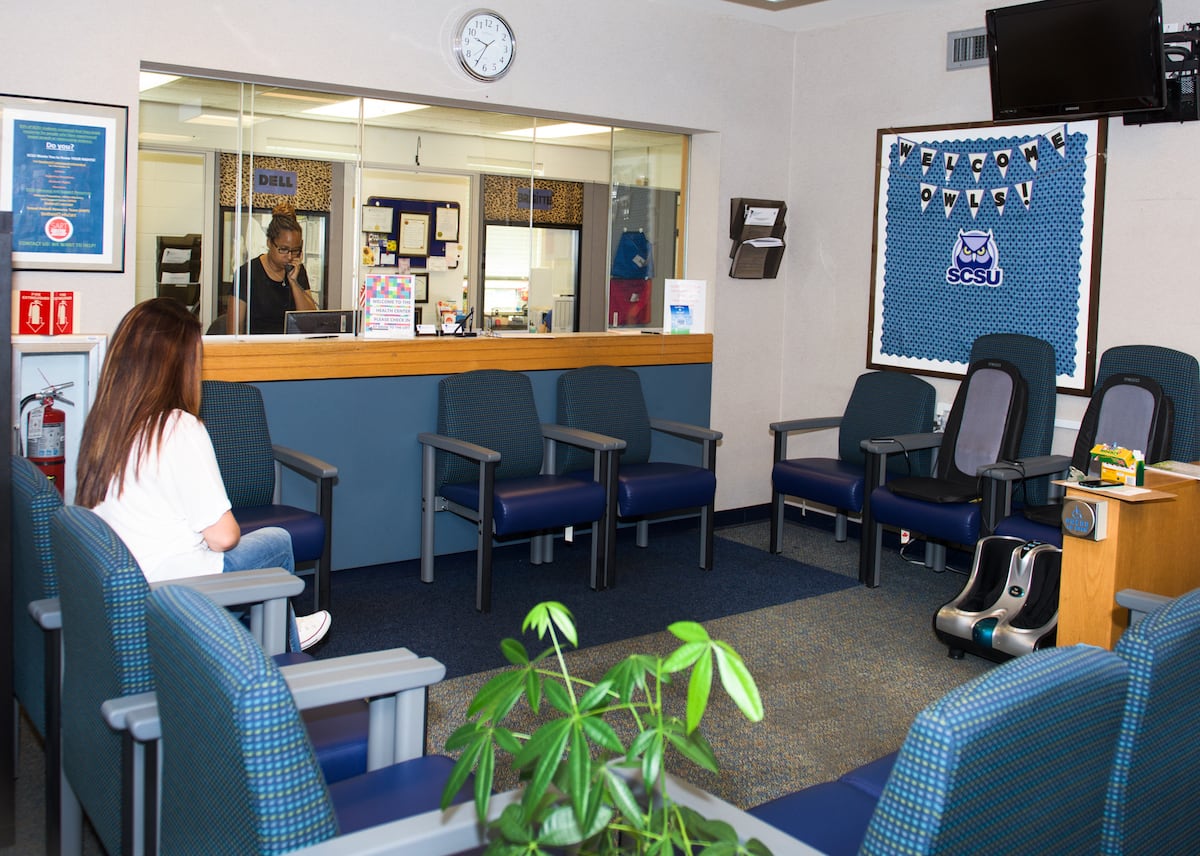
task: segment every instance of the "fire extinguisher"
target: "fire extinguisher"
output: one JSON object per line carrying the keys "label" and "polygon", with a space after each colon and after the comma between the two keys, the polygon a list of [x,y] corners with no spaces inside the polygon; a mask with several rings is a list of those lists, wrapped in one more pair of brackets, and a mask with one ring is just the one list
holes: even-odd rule
{"label": "fire extinguisher", "polygon": [[60,391],[73,385],[73,382],[48,386],[39,392],[27,396],[21,401],[20,413],[24,414],[26,406],[36,401],[42,405],[30,411],[26,424],[26,443],[25,456],[40,469],[62,495],[64,491],[65,468],[66,464],[65,445],[66,412],[53,407],[55,400],[73,406],[73,402],[65,398]]}

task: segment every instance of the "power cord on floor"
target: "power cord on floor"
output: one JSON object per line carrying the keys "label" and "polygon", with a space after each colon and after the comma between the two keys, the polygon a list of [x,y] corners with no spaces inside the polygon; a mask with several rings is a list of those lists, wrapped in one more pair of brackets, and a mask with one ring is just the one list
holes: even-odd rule
{"label": "power cord on floor", "polygon": [[[918,565],[925,567],[925,562],[923,553],[925,542],[920,539],[914,538],[905,544],[901,544],[899,552],[901,559],[908,563]],[[947,563],[942,571],[938,571],[931,568],[929,570],[935,573],[939,573],[951,572],[963,576],[969,576],[969,571],[955,567]],[[918,558],[914,558],[907,554],[908,548],[915,545],[920,545],[922,549],[922,556]]]}

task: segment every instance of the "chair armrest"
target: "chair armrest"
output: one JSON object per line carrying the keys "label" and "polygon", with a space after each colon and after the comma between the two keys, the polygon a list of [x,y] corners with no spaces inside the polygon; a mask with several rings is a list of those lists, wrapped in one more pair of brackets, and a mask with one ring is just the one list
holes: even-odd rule
{"label": "chair armrest", "polygon": [[1070,466],[1070,457],[1063,455],[1044,455],[1010,461],[1000,461],[981,467],[977,474],[983,477],[1000,481],[1019,481],[1031,478],[1066,472]]}
{"label": "chair armrest", "polygon": [[710,428],[676,421],[656,418],[650,418],[650,425],[652,429],[689,439],[701,441],[714,442],[722,439],[724,433]]}
{"label": "chair armrest", "polygon": [[1116,592],[1115,599],[1117,604],[1128,609],[1130,613],[1130,627],[1134,626],[1144,618],[1146,614],[1160,607],[1173,598],[1133,589],[1124,589]]}
{"label": "chair armrest", "polygon": [[292,597],[301,593],[304,588],[303,580],[281,568],[266,568],[226,573],[205,575],[167,580],[149,584],[152,590],[168,584],[182,585],[204,594],[220,606],[226,607],[265,602],[272,599]]}
{"label": "chair armrest", "polygon": [[295,471],[319,480],[336,478],[339,472],[337,467],[316,457],[285,446],[273,444],[272,449],[275,460],[281,464]]}
{"label": "chair armrest", "polygon": [[155,692],[151,691],[108,700],[101,704],[101,714],[107,724],[115,731],[127,731],[138,742],[152,742],[161,739],[161,728]]}
{"label": "chair armrest", "polygon": [[389,695],[435,684],[445,676],[445,666],[433,658],[417,656],[407,649],[399,648],[289,665],[281,669],[299,709],[304,710],[353,700]]}
{"label": "chair armrest", "polygon": [[860,445],[861,449],[868,454],[885,455],[934,448],[939,446],[943,437],[942,433],[930,432],[912,434],[898,435],[891,437],[870,438],[862,440]]}
{"label": "chair armrest", "polygon": [[839,427],[843,420],[843,416],[833,416],[829,417],[817,417],[787,420],[770,423],[769,428],[774,433],[785,433],[804,430],[815,430]]}
{"label": "chair armrest", "polygon": [[280,568],[267,568],[189,577],[150,584],[151,589],[170,583],[182,585],[202,593],[222,607],[249,606],[250,629],[253,636],[267,654],[271,655],[285,652],[289,635],[288,599],[301,593],[305,585],[300,578]]}
{"label": "chair armrest", "polygon": [[49,598],[30,602],[27,607],[28,611],[40,628],[44,631],[60,630],[62,626],[61,606],[58,598]]}
{"label": "chair armrest", "polygon": [[544,438],[595,451],[604,452],[623,450],[627,447],[625,440],[593,432],[550,423],[542,423],[541,428]]}
{"label": "chair armrest", "polygon": [[430,432],[420,432],[417,439],[421,444],[429,446],[483,463],[498,463],[502,457],[499,452],[474,443]]}

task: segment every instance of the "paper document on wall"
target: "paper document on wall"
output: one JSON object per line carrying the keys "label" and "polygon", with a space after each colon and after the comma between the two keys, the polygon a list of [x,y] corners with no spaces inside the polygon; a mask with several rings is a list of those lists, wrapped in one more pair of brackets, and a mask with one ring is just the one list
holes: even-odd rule
{"label": "paper document on wall", "polygon": [[778,208],[759,207],[747,206],[745,220],[745,225],[750,226],[774,226],[779,212]]}
{"label": "paper document on wall", "polygon": [[664,293],[663,332],[667,334],[707,333],[706,322],[706,299],[707,281],[701,280],[666,279],[664,283]]}

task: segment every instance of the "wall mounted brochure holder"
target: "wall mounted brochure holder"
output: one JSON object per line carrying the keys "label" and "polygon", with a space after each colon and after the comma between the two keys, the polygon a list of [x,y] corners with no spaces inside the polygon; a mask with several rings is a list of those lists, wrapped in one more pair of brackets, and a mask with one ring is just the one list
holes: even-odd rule
{"label": "wall mounted brochure holder", "polygon": [[734,278],[760,279],[776,278],[785,246],[783,238],[786,228],[786,204],[781,200],[756,199],[739,197],[731,199],[730,234],[733,244],[730,254],[731,260],[730,276]]}

